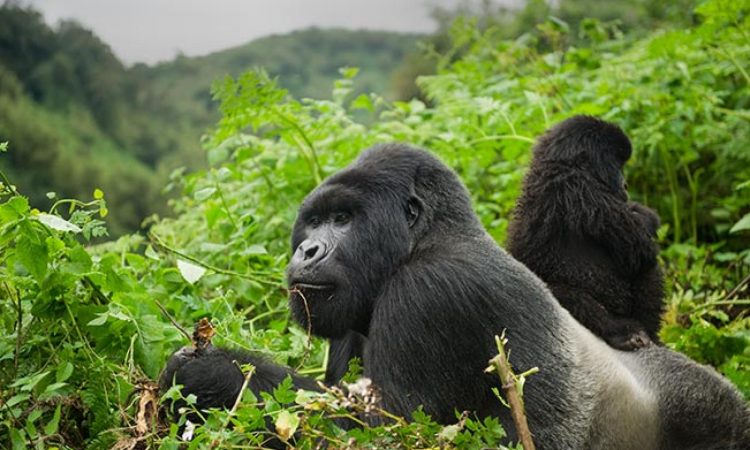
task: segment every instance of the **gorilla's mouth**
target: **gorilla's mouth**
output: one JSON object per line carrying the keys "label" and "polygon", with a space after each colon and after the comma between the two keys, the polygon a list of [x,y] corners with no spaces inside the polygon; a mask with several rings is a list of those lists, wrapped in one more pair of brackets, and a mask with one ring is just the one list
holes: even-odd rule
{"label": "gorilla's mouth", "polygon": [[320,291],[329,291],[334,289],[334,285],[329,283],[318,283],[298,282],[294,282],[290,284],[291,286],[290,291],[303,291],[307,290]]}
{"label": "gorilla's mouth", "polygon": [[289,288],[290,299],[295,299],[306,303],[309,302],[315,303],[328,300],[333,297],[335,286],[333,283],[313,283],[301,281],[295,281],[290,283],[290,290]]}

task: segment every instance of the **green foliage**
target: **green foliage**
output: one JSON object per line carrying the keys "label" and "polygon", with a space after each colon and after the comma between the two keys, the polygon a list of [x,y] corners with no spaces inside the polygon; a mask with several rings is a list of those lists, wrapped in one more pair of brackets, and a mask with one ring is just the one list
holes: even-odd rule
{"label": "green foliage", "polygon": [[[183,192],[171,202],[176,217],[155,221],[148,236],[129,235],[92,248],[87,239],[102,233],[100,218],[120,206],[95,190],[91,202],[63,201],[46,214],[35,210],[3,174],[0,196],[0,367],[0,442],[18,448],[56,446],[66,448],[109,448],[116,441],[136,435],[136,394],[143,395],[144,379],[156,377],[168,355],[186,342],[162,310],[185,327],[208,315],[217,327],[215,343],[259,351],[310,376],[323,375],[327,346],[289,322],[282,273],[289,254],[288,239],[298,203],[318,182],[355,158],[361,149],[378,142],[403,141],[431,149],[458,172],[469,188],[476,211],[492,236],[502,242],[535,136],[554,123],[575,113],[597,114],[620,124],[633,138],[635,153],[626,173],[635,198],[658,209],[665,223],[660,232],[670,292],[663,337],[666,344],[718,369],[750,396],[750,325],[747,312],[750,241],[746,216],[750,213],[748,131],[749,3],[712,0],[698,8],[699,25],[636,39],[597,21],[584,21],[578,29],[556,19],[515,40],[502,40],[497,29],[479,30],[471,20],[456,20],[451,29],[451,46],[440,61],[438,73],[419,81],[429,101],[392,102],[381,96],[356,92],[357,69],[342,69],[330,99],[296,99],[262,69],[217,81],[213,89],[223,115],[214,133],[206,139],[208,169],[195,173],[173,172],[168,189]],[[260,432],[267,417],[280,437],[299,431],[298,448],[313,448],[322,435],[342,448],[496,448],[503,432],[495,419],[478,420],[458,413],[455,425],[439,426],[418,410],[408,423],[398,417],[389,425],[341,431],[329,418],[369,407],[365,398],[351,399],[336,391],[318,395],[292,393],[287,384],[259,399],[246,392],[235,410],[208,412],[205,426],[195,428],[189,448],[216,446],[227,448],[262,442],[269,436]],[[138,436],[150,445],[176,449],[180,444],[177,425]],[[584,36],[573,46],[570,34]]]}

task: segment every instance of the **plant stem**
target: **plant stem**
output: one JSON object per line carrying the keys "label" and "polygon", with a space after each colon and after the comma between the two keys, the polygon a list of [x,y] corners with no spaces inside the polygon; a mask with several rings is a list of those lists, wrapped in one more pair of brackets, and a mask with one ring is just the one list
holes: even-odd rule
{"label": "plant stem", "polygon": [[280,282],[276,282],[262,278],[264,276],[272,277],[272,275],[265,273],[257,273],[256,277],[247,275],[237,272],[220,268],[209,264],[175,249],[162,241],[158,236],[153,233],[149,233],[148,235],[151,241],[157,246],[165,250],[212,271],[225,275],[248,280],[273,286],[277,286]]}
{"label": "plant stem", "polygon": [[179,331],[187,338],[188,342],[192,342],[192,337],[190,333],[184,328],[173,318],[162,304],[158,300],[154,299],[155,303],[162,313],[172,324],[175,328]]}
{"label": "plant stem", "polygon": [[[16,290],[15,301],[16,299],[17,308],[16,343],[14,357],[14,378],[16,377],[18,369],[19,361],[20,350],[22,339],[22,326],[23,314],[20,296]],[[3,282],[4,287],[8,294],[9,299],[13,304],[14,300],[14,296],[13,293],[7,283],[8,282]]]}
{"label": "plant stem", "polygon": [[[227,429],[231,420],[235,413],[241,401],[244,392],[248,385],[251,378],[254,373],[255,369],[253,366],[248,372],[244,374],[244,381],[232,407],[228,413],[224,422],[221,429]],[[215,440],[211,443],[210,448],[219,448],[223,440],[224,434],[225,433],[221,433],[220,437]]]}
{"label": "plant stem", "polygon": [[504,332],[503,337],[495,336],[499,354],[490,360],[490,364],[495,367],[501,382],[502,389],[510,407],[512,417],[518,434],[519,440],[525,450],[535,450],[535,446],[532,439],[525,414],[523,400],[520,395],[518,381],[509,363],[504,346]]}

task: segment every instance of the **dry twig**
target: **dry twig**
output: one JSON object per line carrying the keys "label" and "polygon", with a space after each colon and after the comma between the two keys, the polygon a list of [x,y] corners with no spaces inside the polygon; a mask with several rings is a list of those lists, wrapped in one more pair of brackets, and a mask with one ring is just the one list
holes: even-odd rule
{"label": "dry twig", "polygon": [[157,306],[165,317],[171,322],[173,326],[185,336],[187,340],[192,341],[190,333],[177,322],[166,309],[158,300],[154,300]]}
{"label": "dry twig", "polygon": [[495,336],[499,354],[490,360],[490,367],[486,370],[491,371],[496,370],[500,379],[502,388],[510,408],[512,417],[518,434],[519,440],[523,446],[524,450],[535,450],[535,448],[528,425],[525,413],[523,400],[520,394],[519,389],[522,377],[527,374],[537,371],[533,369],[519,377],[513,372],[504,347],[506,340],[503,332],[502,336]]}

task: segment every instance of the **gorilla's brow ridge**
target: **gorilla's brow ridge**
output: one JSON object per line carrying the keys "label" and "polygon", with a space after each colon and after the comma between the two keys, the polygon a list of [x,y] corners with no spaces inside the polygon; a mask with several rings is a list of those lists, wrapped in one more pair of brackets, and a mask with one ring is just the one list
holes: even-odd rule
{"label": "gorilla's brow ridge", "polygon": [[320,214],[324,215],[334,212],[353,212],[362,208],[364,203],[362,193],[357,189],[344,184],[335,183],[322,186],[320,190],[314,195],[310,202],[306,202],[301,212],[301,217],[307,217],[312,214]]}

